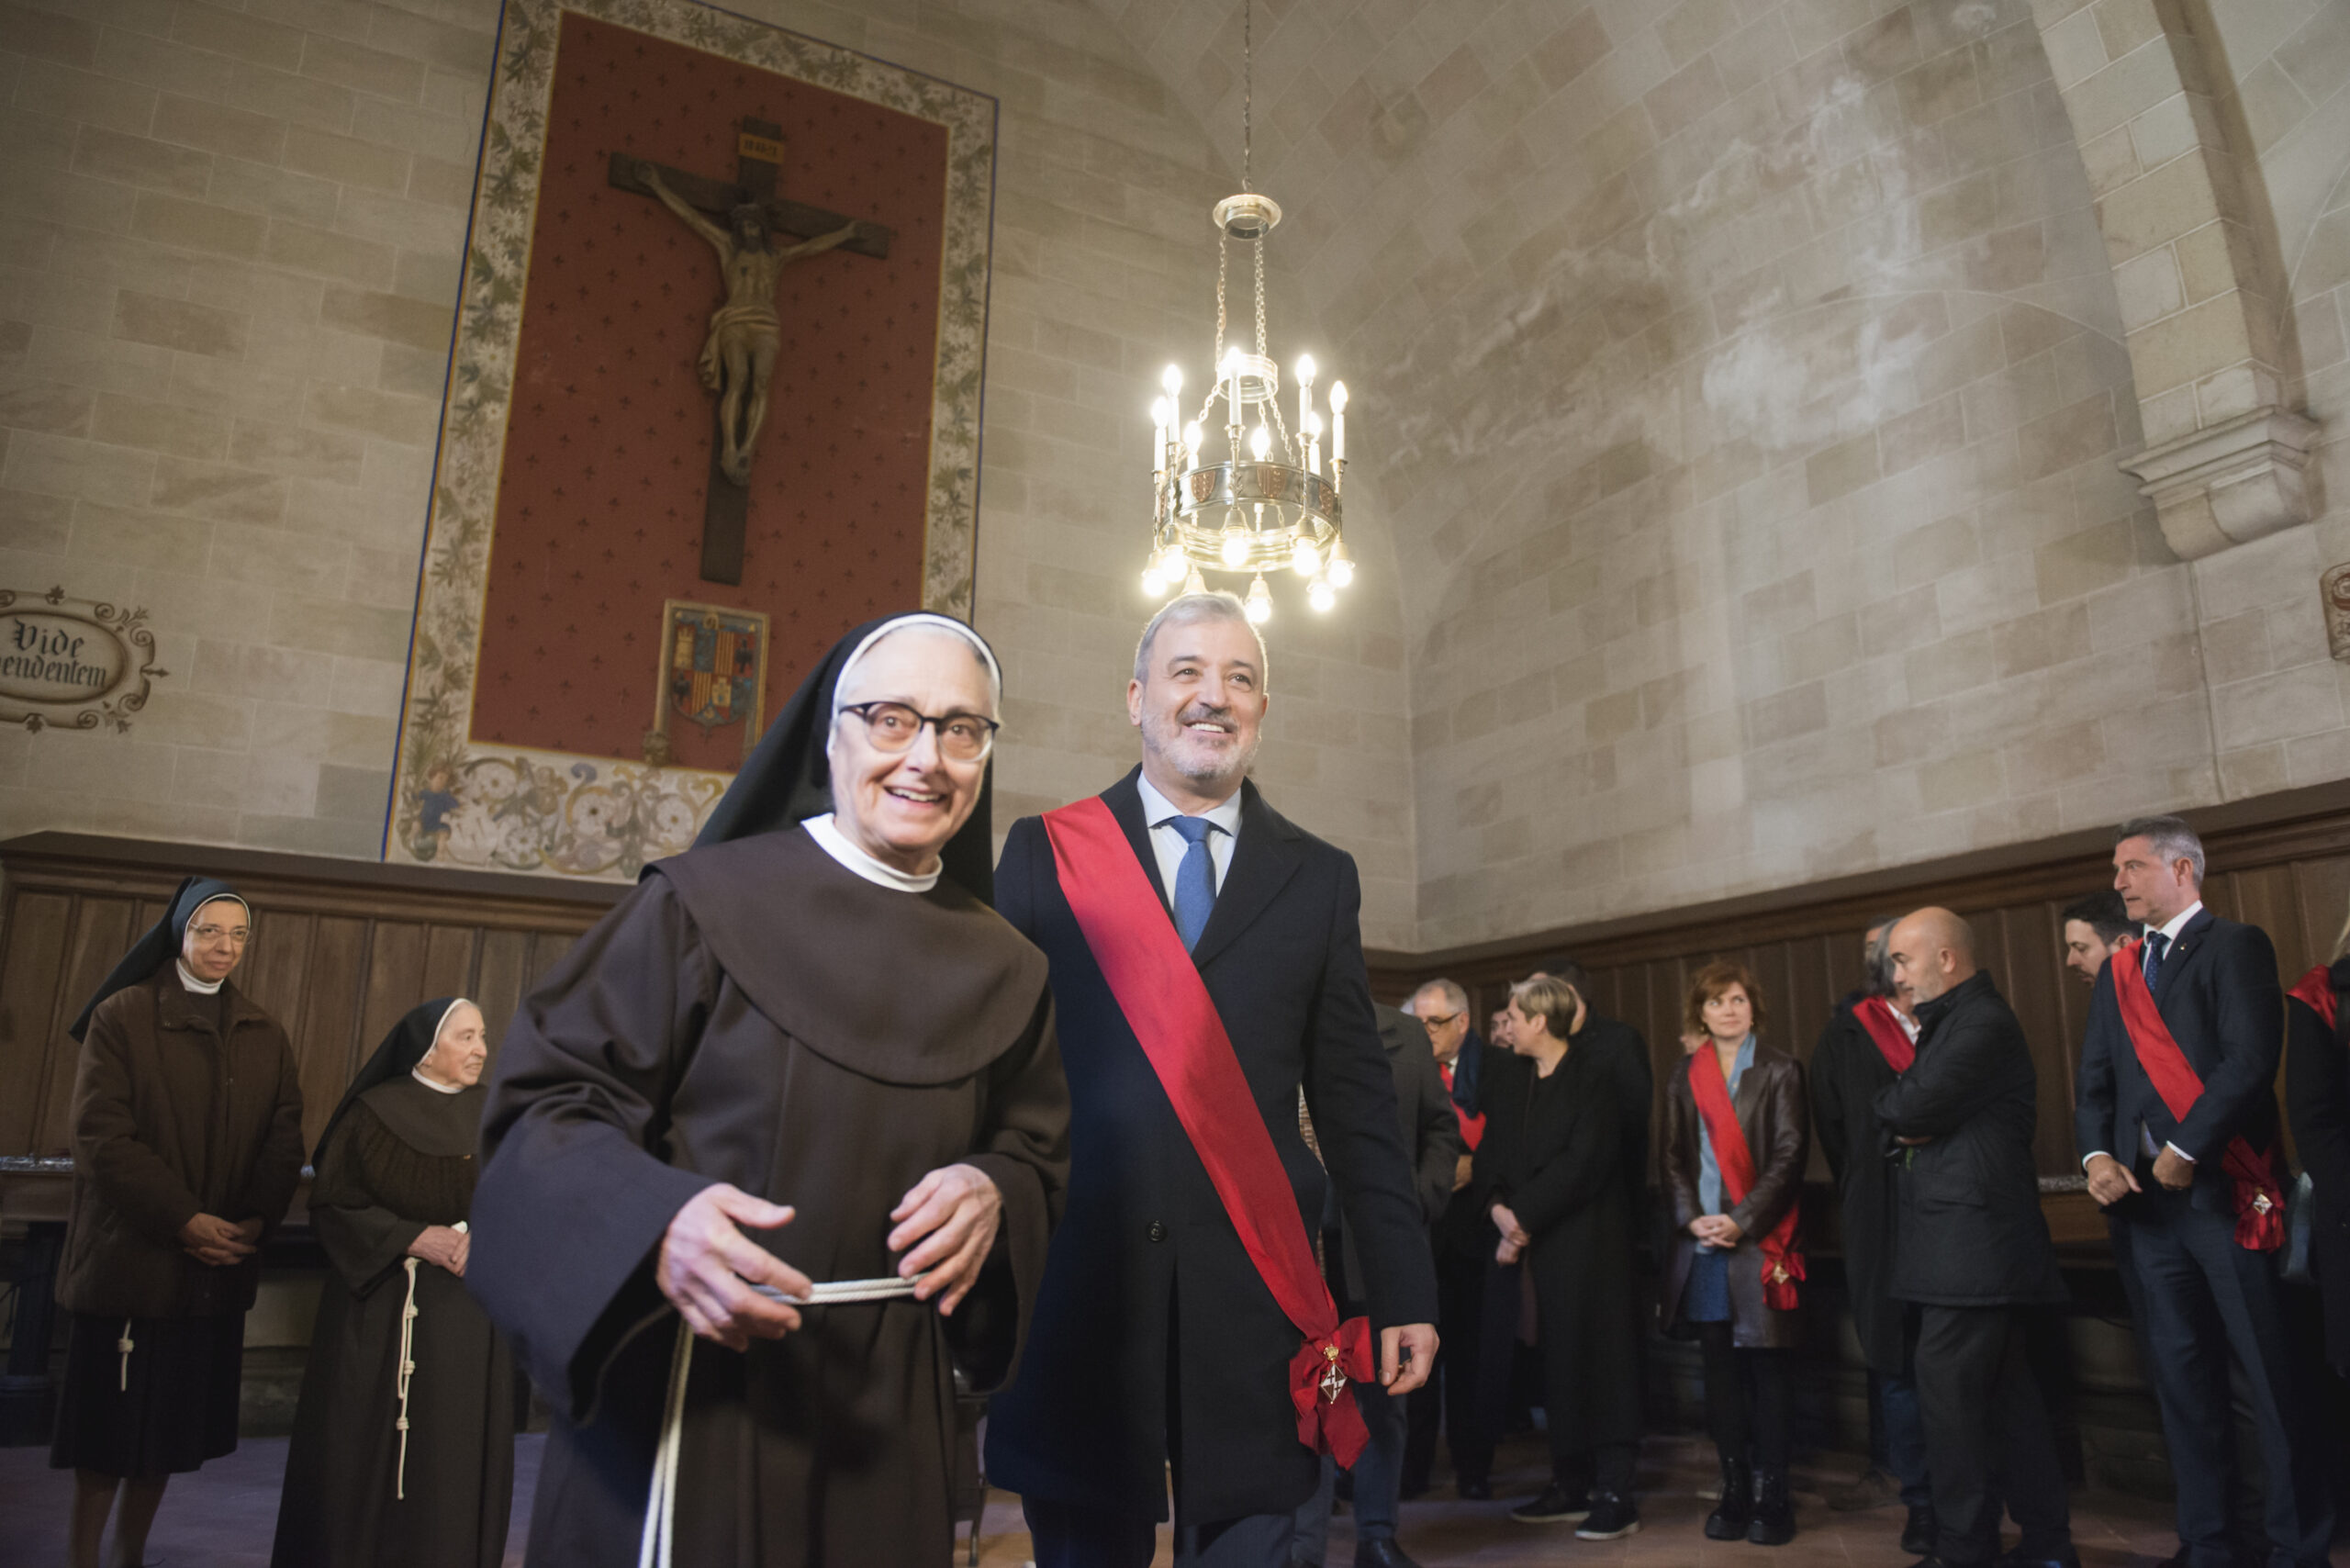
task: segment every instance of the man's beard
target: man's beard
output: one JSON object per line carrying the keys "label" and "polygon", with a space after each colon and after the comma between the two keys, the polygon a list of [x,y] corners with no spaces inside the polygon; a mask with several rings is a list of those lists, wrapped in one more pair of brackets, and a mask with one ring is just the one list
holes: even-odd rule
{"label": "man's beard", "polygon": [[1245,776],[1253,762],[1262,732],[1244,744],[1219,754],[1210,754],[1204,746],[1187,745],[1187,724],[1203,721],[1218,721],[1237,729],[1229,708],[1197,707],[1184,709],[1171,722],[1159,719],[1145,729],[1146,738],[1153,753],[1192,785],[1212,786],[1237,780]]}

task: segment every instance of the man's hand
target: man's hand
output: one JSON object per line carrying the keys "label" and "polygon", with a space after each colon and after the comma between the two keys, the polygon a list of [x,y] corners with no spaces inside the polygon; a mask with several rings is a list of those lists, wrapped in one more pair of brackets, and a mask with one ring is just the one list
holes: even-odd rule
{"label": "man's hand", "polygon": [[1897,1146],[1910,1148],[1920,1147],[1934,1141],[1932,1136],[1915,1136],[1911,1137],[1897,1137],[1894,1140]]}
{"label": "man's hand", "polygon": [[1466,1189],[1472,1180],[1473,1156],[1464,1153],[1457,1159],[1452,1191],[1456,1193]]}
{"label": "man's hand", "polygon": [[1390,1395],[1401,1395],[1423,1386],[1431,1372],[1439,1342],[1435,1326],[1422,1323],[1388,1327],[1381,1331],[1380,1381]]}
{"label": "man's hand", "polygon": [[2185,1191],[2191,1187],[2194,1178],[2195,1163],[2166,1145],[2156,1157],[2151,1171],[2154,1180],[2165,1188],[2173,1191]]}
{"label": "man's hand", "polygon": [[443,1269],[453,1275],[463,1277],[469,1258],[470,1234],[442,1226],[428,1226],[406,1249],[408,1255]]}
{"label": "man's hand", "polygon": [[215,1215],[198,1213],[185,1222],[177,1236],[185,1252],[208,1266],[219,1267],[236,1264],[255,1252],[259,1232],[258,1221],[246,1222],[255,1227],[249,1236],[243,1227]]}
{"label": "man's hand", "polygon": [[2109,1206],[2130,1194],[2143,1191],[2133,1174],[2127,1167],[2109,1154],[2100,1153],[2090,1158],[2085,1169],[2085,1175],[2089,1194],[2101,1205]]}
{"label": "man's hand", "polygon": [[912,1248],[901,1260],[898,1272],[901,1279],[929,1271],[915,1293],[918,1300],[940,1299],[941,1316],[950,1315],[974,1286],[990,1251],[1000,1223],[1002,1196],[990,1177],[971,1164],[956,1164],[931,1172],[905,1194],[890,1216],[898,1223],[886,1242],[892,1252]]}
{"label": "man's hand", "polygon": [[1530,1243],[1530,1234],[1527,1231],[1510,1208],[1501,1204],[1495,1204],[1490,1212],[1492,1219],[1505,1240],[1520,1252]]}
{"label": "man's hand", "polygon": [[757,1294],[751,1284],[768,1284],[789,1294],[804,1295],[811,1286],[808,1278],[741,1233],[737,1226],[773,1230],[794,1218],[794,1209],[759,1200],[729,1184],[717,1183],[702,1190],[680,1208],[665,1233],[656,1261],[656,1282],[696,1334],[739,1351],[746,1350],[751,1338],[779,1338],[802,1325],[797,1309]]}
{"label": "man's hand", "polygon": [[1498,1264],[1506,1267],[1517,1263],[1520,1260],[1523,1249],[1521,1245],[1505,1237],[1497,1245],[1495,1258]]}

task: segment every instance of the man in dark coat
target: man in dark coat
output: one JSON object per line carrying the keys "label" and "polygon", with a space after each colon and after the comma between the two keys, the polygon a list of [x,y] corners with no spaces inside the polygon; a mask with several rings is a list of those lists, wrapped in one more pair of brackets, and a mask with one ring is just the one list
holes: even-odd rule
{"label": "man in dark coat", "polygon": [[[1239,1232],[1137,1030],[1164,1046],[1162,1017],[1125,1012],[1060,879],[1047,820],[1025,818],[1013,827],[996,873],[1000,911],[1047,955],[1072,1107],[1069,1205],[1052,1246],[1026,1361],[990,1412],[990,1480],[1022,1495],[1040,1568],[1138,1568],[1150,1561],[1172,1463],[1178,1562],[1260,1567],[1288,1560],[1297,1507],[1319,1484],[1319,1452],[1302,1439],[1291,1377],[1304,1337]],[[1359,939],[1360,880],[1351,857],[1291,824],[1244,780],[1266,706],[1264,649],[1235,598],[1201,594],[1177,598],[1145,630],[1128,693],[1128,719],[1143,731],[1144,766],[1058,821],[1093,824],[1105,810],[1147,881],[1141,918],[1171,921],[1212,1005],[1289,1192],[1246,1195],[1258,1208],[1289,1201],[1306,1236],[1323,1213],[1324,1174],[1298,1132],[1301,1085],[1358,1253],[1380,1350],[1376,1374],[1393,1396],[1422,1383],[1436,1349],[1436,1293],[1424,1215],[1399,1131],[1393,1077],[1377,1035]],[[1163,954],[1163,929],[1132,940]],[[1190,1036],[1172,1044],[1212,1066]]]}
{"label": "man in dark coat", "polygon": [[[2285,1029],[2275,949],[2263,930],[2215,917],[2202,906],[2203,846],[2190,827],[2175,816],[2132,820],[2116,832],[2115,884],[2145,938],[2117,952],[2097,979],[2076,1094],[2076,1133],[2089,1192],[2128,1232],[2177,1491],[2177,1518],[2184,1568],[2224,1568],[2238,1559],[2229,1532],[2228,1352],[2244,1370],[2259,1431],[2270,1568],[2324,1563],[2333,1515],[2319,1445],[2300,1440],[2305,1419],[2303,1390],[2292,1361],[2271,1250],[2242,1243],[2260,1239],[2254,1193],[2230,1176],[2232,1146],[2240,1140],[2252,1159],[2274,1159],[2279,1120],[2273,1089]],[[2135,965],[2169,1042],[2200,1085],[2182,1116],[2158,1091],[2123,1014],[2116,970]]]}
{"label": "man in dark coat", "polygon": [[2070,1536],[2068,1502],[2049,1417],[2027,1361],[2021,1309],[2067,1299],[2039,1199],[2032,1148],[2037,1102],[2037,1076],[2021,1026],[1988,976],[1977,968],[1972,928],[1948,910],[1929,907],[1897,924],[1888,940],[1897,980],[1916,1005],[1921,1030],[1915,1062],[1874,1097],[1875,1116],[1902,1150],[1897,1184],[1899,1221],[1890,1294],[1919,1307],[1914,1364],[1925,1429],[1938,1538],[1929,1562],[1978,1568],[1998,1555],[2000,1494],[2023,1531],[2011,1562],[2078,1566]]}
{"label": "man in dark coat", "polygon": [[2337,958],[2330,966],[2313,972],[2294,988],[2288,1006],[2286,1105],[2297,1151],[2311,1182],[2314,1206],[2311,1247],[2311,1272],[2323,1303],[2327,1360],[2340,1372],[2350,1374],[2350,1008],[2342,1004],[2342,994],[2350,991],[2350,958]]}
{"label": "man in dark coat", "polygon": [[1446,1436],[1460,1495],[1472,1500],[1489,1498],[1494,1442],[1479,1432],[1476,1410],[1479,1330],[1484,1279],[1495,1248],[1490,1221],[1478,1208],[1469,1170],[1487,1124],[1483,1110],[1487,1087],[1510,1059],[1509,1052],[1480,1036],[1472,1025],[1470,998],[1458,982],[1443,978],[1423,983],[1411,1003],[1451,1099],[1465,1150],[1451,1194],[1432,1235],[1439,1297],[1438,1327],[1442,1341],[1429,1383],[1413,1395],[1401,1495],[1410,1499],[1427,1489],[1439,1424]]}
{"label": "man in dark coat", "polygon": [[1591,1002],[1592,988],[1588,974],[1580,964],[1569,958],[1559,963],[1554,973],[1576,992],[1577,1011],[1569,1043],[1587,1066],[1597,1067],[1618,1110],[1619,1158],[1636,1228],[1644,1224],[1650,1187],[1651,1131],[1656,1105],[1653,1067],[1645,1040],[1631,1024],[1600,1014]]}
{"label": "man in dark coat", "polygon": [[[1845,1511],[1876,1507],[1898,1500],[1908,1508],[1903,1548],[1922,1554],[1933,1549],[1934,1530],[1921,1420],[1908,1359],[1904,1307],[1888,1294],[1896,1226],[1893,1172],[1885,1157],[1885,1136],[1873,1109],[1875,1096],[1897,1080],[1904,1045],[1913,1050],[1917,1026],[1894,982],[1886,943],[1893,921],[1874,924],[1864,936],[1863,985],[1838,1003],[1816,1047],[1807,1073],[1815,1126],[1838,1191],[1848,1301],[1869,1382],[1871,1467],[1850,1490],[1830,1496],[1830,1506]],[[1872,1029],[1898,1032],[1881,1041]]]}

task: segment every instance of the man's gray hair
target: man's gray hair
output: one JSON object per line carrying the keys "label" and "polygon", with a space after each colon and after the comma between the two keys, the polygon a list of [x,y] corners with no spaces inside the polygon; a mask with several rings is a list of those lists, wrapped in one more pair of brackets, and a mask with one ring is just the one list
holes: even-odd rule
{"label": "man's gray hair", "polygon": [[1260,689],[1270,688],[1269,660],[1261,633],[1248,619],[1242,599],[1226,590],[1181,594],[1160,609],[1145,626],[1136,651],[1133,677],[1136,682],[1145,682],[1149,659],[1161,627],[1215,621],[1236,622],[1248,629],[1259,651]]}
{"label": "man's gray hair", "polygon": [[1874,934],[1865,944],[1863,989],[1865,995],[1881,998],[1890,998],[1896,994],[1894,969],[1890,949],[1890,938],[1898,917],[1873,927]]}
{"label": "man's gray hair", "polygon": [[2115,846],[2131,838],[2145,837],[2165,865],[2183,859],[2189,861],[2199,889],[2204,879],[2206,865],[2205,851],[2198,834],[2182,818],[2168,815],[2135,818],[2124,823],[2115,831]]}
{"label": "man's gray hair", "polygon": [[1465,1014],[1470,1010],[1470,999],[1464,988],[1457,982],[1448,978],[1438,978],[1425,981],[1415,990],[1414,998],[1433,991],[1441,997],[1445,1007],[1455,1013]]}

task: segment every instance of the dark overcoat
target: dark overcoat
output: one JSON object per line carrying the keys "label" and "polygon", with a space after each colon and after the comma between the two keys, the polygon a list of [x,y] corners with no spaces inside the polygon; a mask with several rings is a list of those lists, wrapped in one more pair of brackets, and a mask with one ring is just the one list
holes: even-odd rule
{"label": "dark overcoat", "polygon": [[1888,1137],[1929,1139],[1901,1149],[1896,1159],[1898,1233],[1889,1289],[1896,1300],[1942,1306],[2050,1305],[2067,1299],[2041,1204],[2032,1149],[2037,1104],[2037,1075],[2021,1025],[1986,972],[1978,972],[1917,1009],[1921,1030],[1916,1060],[1906,1073],[1879,1092],[1873,1106]]}
{"label": "dark overcoat", "polygon": [[1892,1168],[1873,1104],[1876,1095],[1897,1080],[1896,1073],[1852,1010],[1860,992],[1841,1001],[1820,1036],[1807,1071],[1816,1132],[1837,1187],[1849,1304],[1864,1361],[1877,1372],[1901,1376],[1906,1361],[1903,1314],[1888,1294],[1894,1253],[1896,1216]]}
{"label": "dark overcoat", "polygon": [[2323,1301],[2328,1360],[2337,1368],[2350,1372],[2350,1002],[2342,998],[2350,989],[2350,958],[2333,964],[2330,978],[2337,998],[2335,1025],[2329,1028],[2316,1012],[2297,999],[2289,1000],[2286,1103],[2297,1152],[2313,1185],[2311,1268]]}
{"label": "dark overcoat", "polygon": [[[1759,1238],[1772,1229],[1798,1200],[1808,1150],[1808,1119],[1802,1069],[1793,1058],[1758,1039],[1752,1062],[1740,1078],[1731,1103],[1758,1170],[1747,1198],[1726,1211],[1740,1226],[1742,1236],[1728,1262],[1734,1344],[1742,1349],[1792,1349],[1800,1342],[1800,1312],[1773,1309],[1764,1302]],[[1668,1081],[1661,1164],[1663,1193],[1673,1226],[1659,1309],[1667,1332],[1688,1332],[1680,1314],[1696,1245],[1686,1226],[1704,1211],[1700,1193],[1699,1119],[1689,1078],[1692,1057],[1685,1056]]]}
{"label": "dark overcoat", "polygon": [[1642,1419],[1639,1362],[1640,1295],[1633,1260],[1635,1215],[1623,1157],[1623,1119],[1613,1064],[1577,1044],[1546,1080],[1530,1070],[1495,1075],[1489,1087],[1487,1132],[1478,1151],[1476,1190],[1482,1213],[1505,1204],[1531,1238],[1523,1262],[1533,1282],[1549,1403],[1546,1417],[1581,1449],[1638,1440]]}
{"label": "dark overcoat", "polygon": [[[1432,1227],[1444,1214],[1451,1198],[1458,1163],[1466,1148],[1452,1103],[1422,1027],[1408,1014],[1383,1004],[1376,1007],[1382,1044],[1393,1072],[1396,1092],[1399,1137],[1413,1159],[1415,1187],[1424,1217]],[[1347,1300],[1363,1300],[1363,1274],[1351,1237],[1341,1223]]]}
{"label": "dark overcoat", "polygon": [[[1459,1260],[1469,1271],[1472,1278],[1480,1280],[1498,1241],[1487,1213],[1478,1207],[1475,1182],[1452,1195],[1434,1230],[1434,1245],[1439,1258]],[[1472,1115],[1483,1114],[1498,1077],[1524,1069],[1523,1059],[1484,1041],[1472,1031],[1456,1060],[1453,1102]],[[1473,1058],[1477,1064],[1473,1071],[1474,1097],[1463,1100],[1460,1085],[1472,1076],[1459,1065]],[[1472,1159],[1482,1156],[1482,1144]]]}
{"label": "dark overcoat", "polygon": [[2190,1201],[2197,1209],[2231,1214],[2232,1187],[2221,1157],[2230,1138],[2241,1136],[2256,1150],[2277,1143],[2278,1118],[2274,1085],[2284,1043],[2283,1001],[2272,942],[2260,928],[2218,918],[2205,908],[2183,928],[2157,973],[2153,991],[2157,1010],[2204,1087],[2186,1120],[2174,1118],[2140,1063],[2122,1025],[2109,962],[2097,978],[2077,1079],[2076,1132],[2079,1156],[2104,1151],[2126,1165],[2135,1165],[2141,1151],[2137,1129],[2143,1121],[2158,1148],[2168,1141],[2196,1161]]}
{"label": "dark overcoat", "polygon": [[56,1298],[70,1311],[116,1317],[164,1318],[244,1313],[253,1305],[260,1274],[259,1252],[221,1268],[198,1262],[183,1250],[178,1230],[199,1212],[239,1224],[256,1217],[273,1230],[290,1206],[304,1165],[298,1070],[285,1029],[231,981],[217,994],[223,1030],[179,983],[176,965],[167,962],[155,977],[116,992],[96,1008],[79,1056],[73,1104],[73,1192]]}
{"label": "dark overcoat", "polygon": [[1586,1014],[1583,1026],[1570,1037],[1572,1050],[1583,1055],[1585,1067],[1597,1069],[1606,1094],[1617,1107],[1619,1160],[1624,1168],[1627,1190],[1636,1225],[1644,1209],[1650,1179],[1651,1126],[1655,1109],[1653,1071],[1646,1042],[1632,1025],[1592,1012]]}
{"label": "dark overcoat", "polygon": [[[1319,1460],[1299,1441],[1286,1370],[1302,1339],[1259,1275],[1071,913],[1040,818],[1014,823],[996,873],[998,910],[1047,955],[1072,1108],[1069,1208],[1052,1246],[1022,1372],[990,1406],[987,1465],[990,1481],[1019,1494],[1134,1516],[1164,1518],[1171,1445],[1180,1523],[1200,1523],[1294,1509],[1318,1484]],[[1374,1024],[1359,934],[1360,883],[1352,857],[1292,825],[1244,784],[1240,833],[1212,915],[1192,955],[1223,1021],[1310,1236],[1323,1215],[1325,1172],[1301,1137],[1295,1108],[1301,1084],[1361,1264],[1373,1328],[1436,1320],[1436,1292],[1427,1234],[1398,1126],[1393,1077]],[[1136,787],[1138,768],[1102,795],[1154,886],[1158,878]]]}

